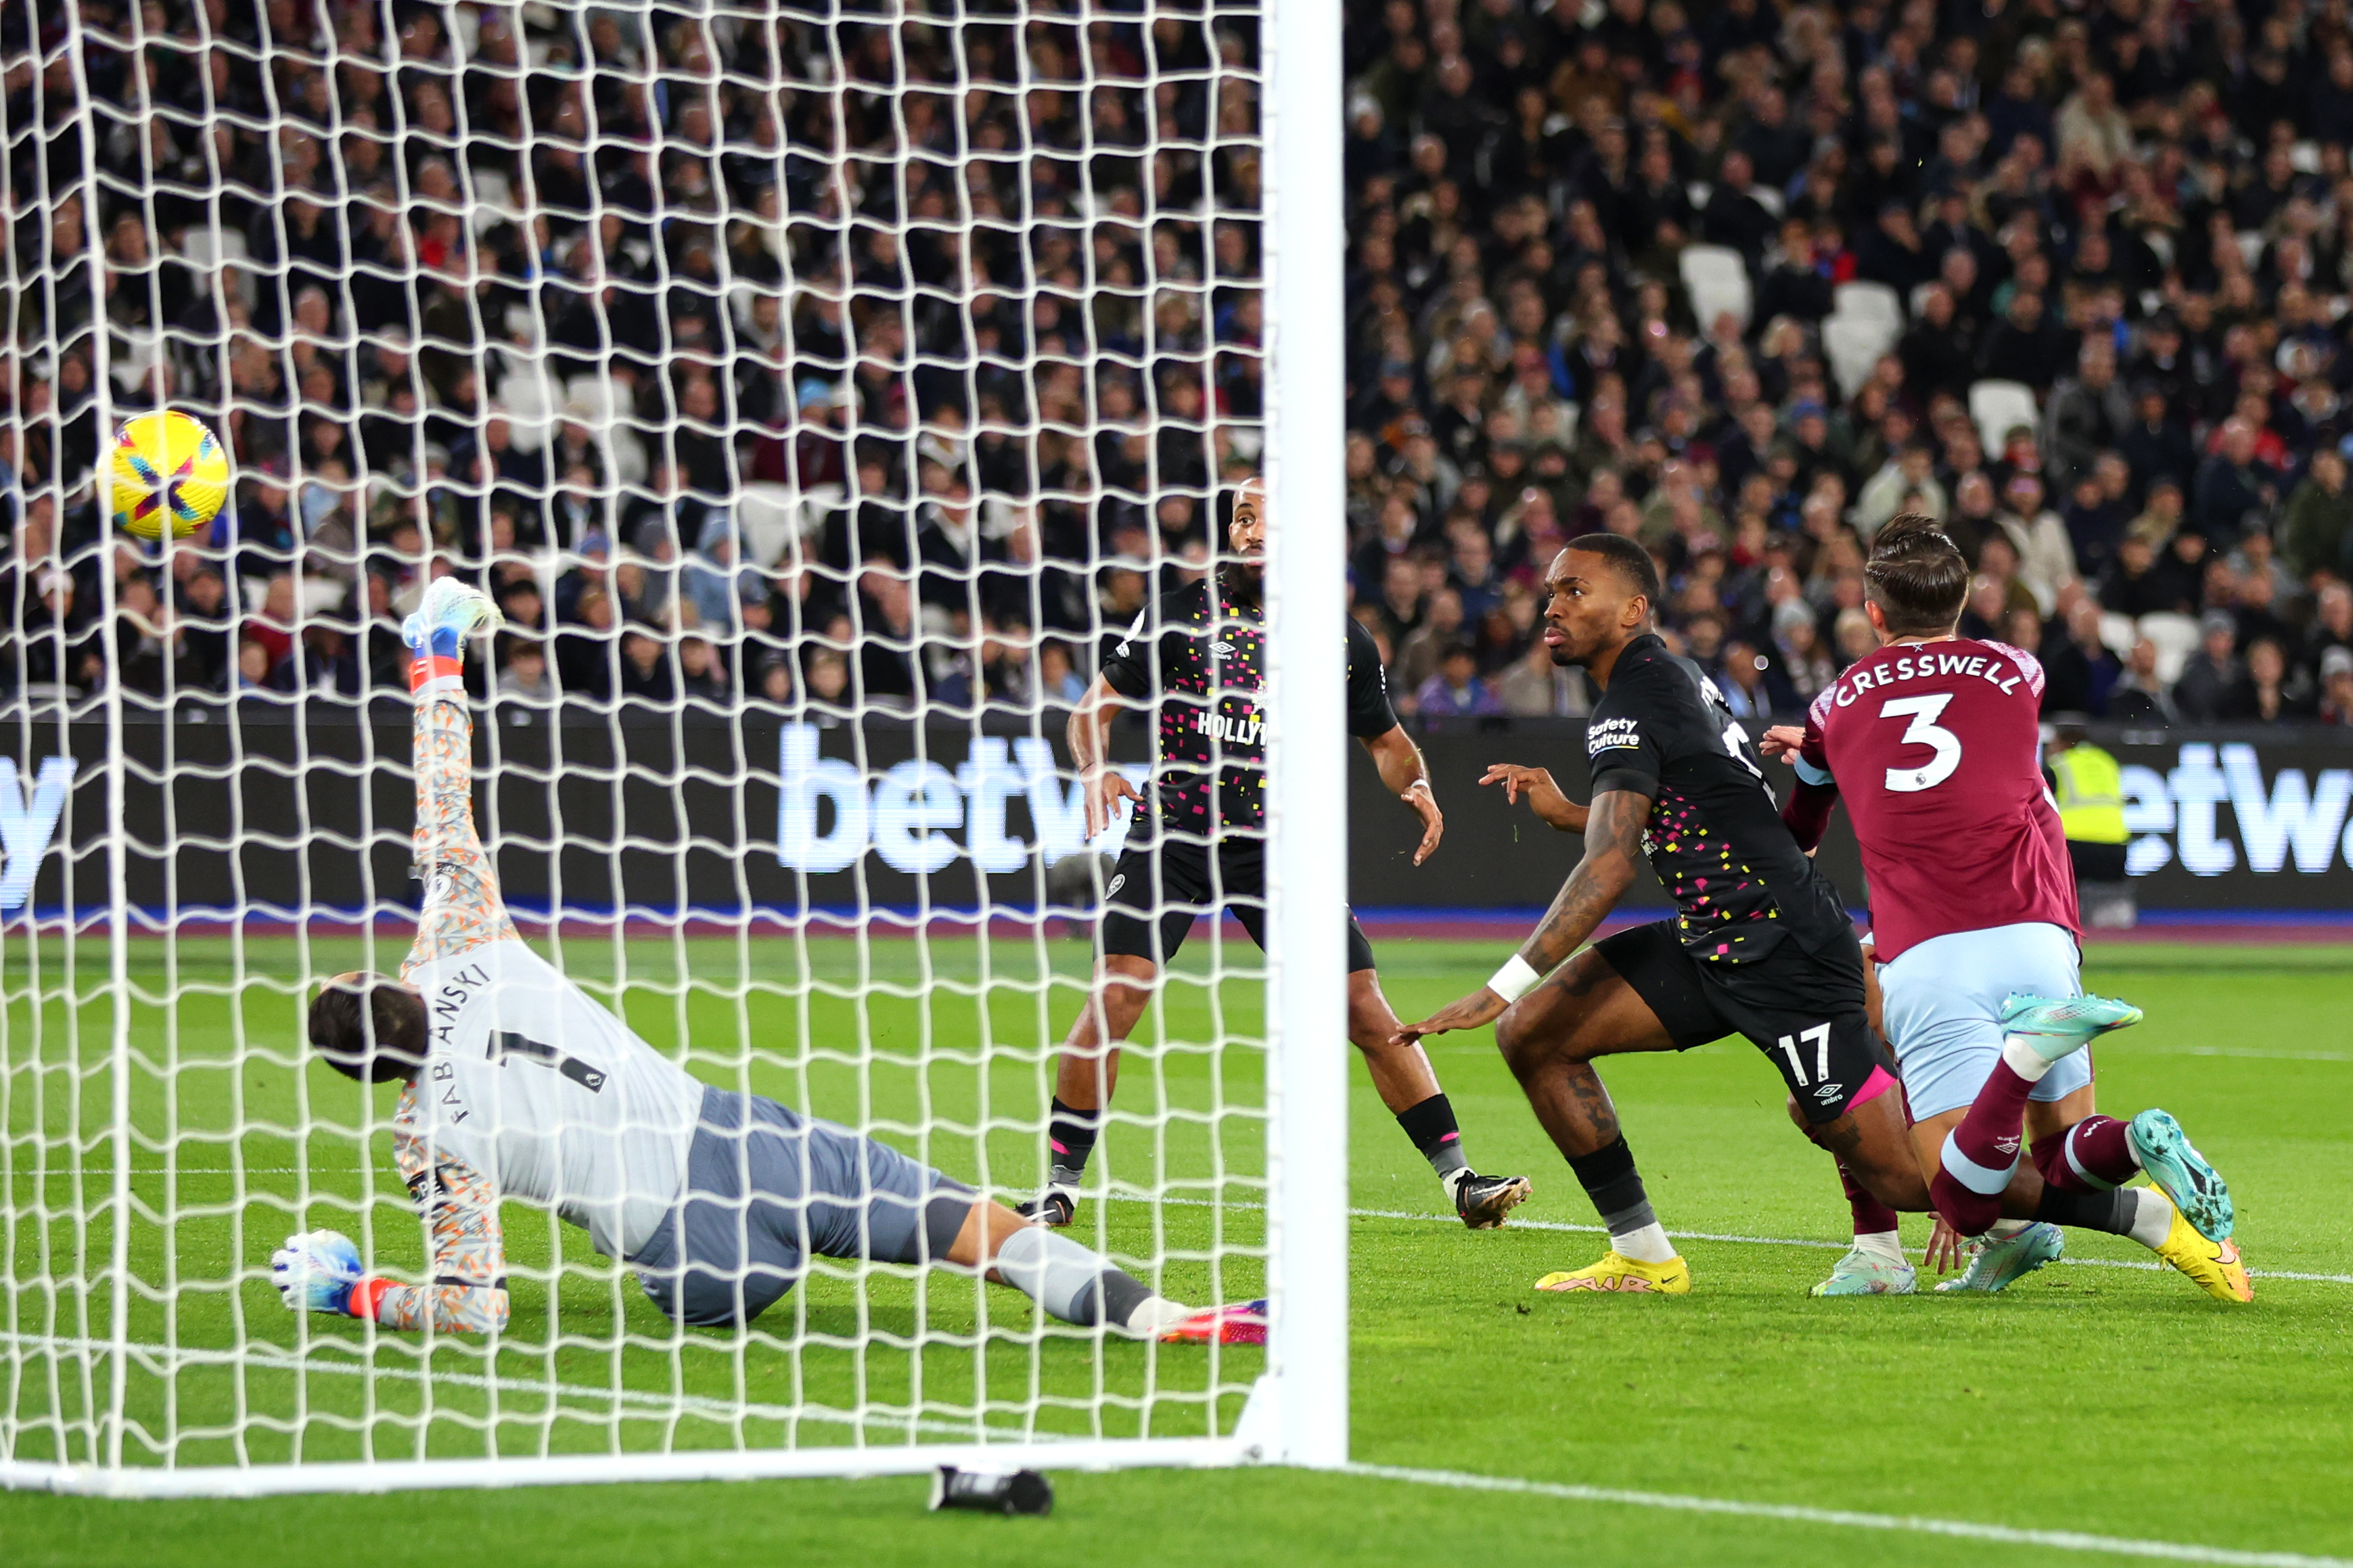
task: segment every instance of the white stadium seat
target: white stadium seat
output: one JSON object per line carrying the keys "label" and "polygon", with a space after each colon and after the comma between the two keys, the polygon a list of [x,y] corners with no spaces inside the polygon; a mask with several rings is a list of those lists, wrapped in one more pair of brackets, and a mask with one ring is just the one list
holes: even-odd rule
{"label": "white stadium seat", "polygon": [[1968,404],[1989,458],[2000,456],[2004,437],[2010,427],[2022,424],[2035,429],[2040,427],[2040,413],[2034,392],[2023,384],[2006,380],[1983,380],[1971,384]]}
{"label": "white stadium seat", "polygon": [[508,422],[512,444],[522,451],[538,451],[547,441],[555,414],[553,385],[542,363],[529,361],[512,368],[499,388],[501,410]]}
{"label": "white stadium seat", "polygon": [[2138,633],[2155,644],[2158,654],[2156,676],[2168,687],[2179,679],[2189,656],[2197,649],[2202,637],[2197,619],[2187,615],[2171,612],[2152,612],[2139,617]]}
{"label": "white stadium seat", "polygon": [[735,509],[743,561],[764,568],[773,565],[784,552],[792,537],[802,530],[804,514],[801,495],[794,487],[778,483],[756,482],[744,485],[738,495]]}
{"label": "white stadium seat", "polygon": [[2140,637],[2137,626],[2131,617],[2114,612],[2104,612],[2101,620],[2101,640],[2104,646],[2122,658],[2129,655]]}
{"label": "white stadium seat", "polygon": [[1701,333],[1705,336],[1718,315],[1729,310],[1745,331],[1751,318],[1753,297],[1746,264],[1738,252],[1727,247],[1696,244],[1684,247],[1678,264]]}
{"label": "white stadium seat", "polygon": [[1883,283],[1857,281],[1839,284],[1834,290],[1833,317],[1885,321],[1894,333],[1900,333],[1905,322],[1903,303],[1894,289]]}
{"label": "white stadium seat", "polygon": [[253,304],[258,288],[252,269],[245,264],[251,254],[244,235],[237,230],[190,226],[183,239],[182,253],[199,276],[218,273],[249,307]]}
{"label": "white stadium seat", "polygon": [[1891,348],[1896,332],[1888,323],[1873,319],[1831,316],[1823,323],[1822,343],[1842,396],[1852,398],[1869,378],[1880,357]]}
{"label": "white stadium seat", "polygon": [[470,228],[476,234],[482,234],[500,223],[511,221],[522,216],[514,202],[511,182],[503,173],[485,168],[472,168],[468,176],[472,185],[473,200],[468,214]]}
{"label": "white stadium seat", "polygon": [[603,376],[591,373],[575,377],[565,384],[567,413],[575,416],[593,430],[599,432],[614,419],[615,392],[612,384]]}

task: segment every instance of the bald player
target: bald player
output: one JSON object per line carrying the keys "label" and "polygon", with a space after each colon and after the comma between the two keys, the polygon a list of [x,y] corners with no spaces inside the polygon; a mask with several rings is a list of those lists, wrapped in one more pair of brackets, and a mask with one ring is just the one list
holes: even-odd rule
{"label": "bald player", "polygon": [[[1543,1125],[1588,1193],[1610,1236],[1609,1251],[1591,1267],[1544,1276],[1537,1289],[1685,1293],[1692,1275],[1660,1226],[1594,1059],[1613,1053],[1685,1050],[1736,1033],[1752,1041],[1784,1079],[1812,1139],[1885,1201],[1915,1211],[1927,1206],[1891,1076],[1866,1016],[1862,951],[1841,899],[1785,827],[1752,742],[1711,679],[1650,630],[1661,587],[1654,563],[1639,544],[1613,534],[1572,539],[1549,567],[1544,637],[1556,664],[1581,666],[1600,695],[1588,725],[1590,807],[1567,803],[1543,770],[1501,766],[1488,774],[1557,828],[1585,833],[1585,853],[1535,931],[1482,989],[1399,1033],[1400,1043],[1495,1022],[1497,1043]],[[1674,918],[1630,929],[1578,951],[1632,883],[1643,855],[1678,908]]]}
{"label": "bald player", "polygon": [[[1269,518],[1264,486],[1253,477],[1232,490],[1228,559],[1203,580],[1161,597],[1128,627],[1068,723],[1068,742],[1083,784],[1088,835],[1103,833],[1123,800],[1134,807],[1127,842],[1106,889],[1095,992],[1068,1036],[1052,1103],[1048,1185],[1024,1211],[1057,1226],[1071,1224],[1087,1165],[1117,1081],[1121,1048],[1198,915],[1229,911],[1261,947],[1264,940],[1265,756],[1268,725],[1281,721],[1261,701],[1266,655],[1261,583]],[[1349,1038],[1364,1056],[1377,1089],[1471,1229],[1494,1228],[1532,1190],[1524,1176],[1483,1177],[1471,1168],[1453,1111],[1421,1047],[1398,1037],[1398,1021],[1383,994],[1368,941],[1343,903],[1334,914],[1347,921]],[[1419,867],[1438,848],[1444,825],[1419,751],[1397,721],[1376,644],[1354,620],[1347,622],[1346,727],[1373,758],[1386,789],[1419,817],[1423,833],[1413,860]],[[1131,705],[1155,713],[1155,761],[1148,800],[1106,763],[1106,737],[1115,716]]]}

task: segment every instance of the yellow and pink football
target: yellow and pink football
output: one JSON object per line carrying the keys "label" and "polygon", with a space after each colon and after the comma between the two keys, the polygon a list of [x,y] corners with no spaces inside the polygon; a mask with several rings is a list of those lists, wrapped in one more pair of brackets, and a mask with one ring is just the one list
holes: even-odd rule
{"label": "yellow and pink football", "polygon": [[185,414],[171,411],[140,416],[124,422],[115,437],[111,469],[112,515],[117,527],[145,538],[161,538],[167,527],[176,537],[192,534],[209,525],[225,503],[231,477],[227,449],[205,424]]}

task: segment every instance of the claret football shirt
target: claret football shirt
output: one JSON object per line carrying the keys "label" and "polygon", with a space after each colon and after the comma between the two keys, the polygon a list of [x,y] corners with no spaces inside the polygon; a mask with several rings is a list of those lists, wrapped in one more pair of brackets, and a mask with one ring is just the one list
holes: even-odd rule
{"label": "claret football shirt", "polygon": [[1857,832],[1871,893],[1875,956],[1883,963],[1933,936],[2024,922],[2049,922],[2080,933],[2076,892],[2061,823],[2039,770],[2039,707],[2045,677],[2034,656],[2002,643],[1958,638],[1885,647],[1856,663],[1818,696],[1810,711],[1798,772],[1809,784],[1835,784]]}

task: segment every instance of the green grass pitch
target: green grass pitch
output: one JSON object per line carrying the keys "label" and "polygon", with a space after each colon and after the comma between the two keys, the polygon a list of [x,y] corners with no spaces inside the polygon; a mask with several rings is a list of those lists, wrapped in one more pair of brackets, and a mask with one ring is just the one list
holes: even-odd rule
{"label": "green grass pitch", "polygon": [[[1353,1453],[1363,1463],[2277,1552],[2353,1553],[2353,1283],[2261,1278],[2253,1309],[2229,1310],[2170,1273],[2089,1266],[2051,1268],[1996,1299],[1810,1301],[1802,1293],[1833,1256],[1820,1247],[1684,1239],[1696,1283],[1689,1299],[1535,1297],[1535,1276],[1598,1255],[1591,1214],[1482,1035],[1436,1041],[1433,1055],[1478,1166],[1534,1175],[1526,1224],[1475,1237],[1439,1221],[1440,1192],[1358,1072],[1352,1079]],[[1941,1563],[2087,1561],[2079,1552],[1272,1470],[1060,1475],[1050,1520],[923,1514],[920,1480],[616,1487],[208,1503],[119,1503],[0,1493],[0,1562],[245,1564],[258,1557],[662,1563]],[[1102,1429],[1177,1434],[1230,1423],[1257,1354],[1011,1341],[909,1352],[913,1330],[963,1336],[1028,1321],[964,1280],[820,1273],[761,1321],[759,1337],[688,1336],[685,1419],[657,1425],[649,1401],[535,1396],[531,1384],[665,1390],[664,1328],[626,1279],[540,1214],[509,1207],[518,1334],[494,1367],[458,1344],[436,1350],[429,1381],[190,1366],[131,1377],[131,1409],[149,1432],[177,1431],[182,1462],[410,1454],[522,1451],[849,1438],[1018,1426],[1082,1432],[1095,1380],[1113,1399]],[[133,1193],[149,1216],[132,1230],[134,1342],[292,1346],[338,1331],[284,1313],[264,1281],[219,1285],[232,1260],[253,1268],[295,1224],[366,1231],[373,1258],[417,1261],[385,1135],[363,1144],[359,1090],[294,1057],[297,978],[369,962],[357,942],[135,943]],[[1018,1194],[1034,1179],[1048,1052],[1079,1005],[1083,945],[992,942],[985,987],[974,942],[638,941],[568,942],[561,961],[662,1047],[690,1037],[694,1070],[879,1129],[955,1173]],[[2095,946],[2086,983],[2143,1004],[2149,1022],[2098,1048],[2104,1109],[2172,1109],[2232,1180],[2255,1269],[2353,1275],[2353,1058],[2345,949]],[[112,1235],[72,1222],[108,1193],[111,1005],[103,946],[29,951],[16,932],[0,951],[7,1284],[0,1391],[22,1418],[19,1457],[75,1457],[89,1394],[28,1345],[111,1333],[105,1301],[43,1285],[104,1264]],[[1256,1289],[1260,988],[1248,979],[1205,984],[1206,929],[1124,1075],[1118,1106],[1166,1122],[1114,1128],[1105,1149],[1111,1178],[1194,1200],[1090,1204],[1081,1233],[1126,1258],[1158,1257],[1171,1295],[1232,1300]],[[1818,1244],[1843,1237],[1846,1213],[1830,1166],[1785,1122],[1778,1077],[1743,1044],[1604,1067],[1669,1229]],[[1496,960],[1492,944],[1389,942],[1380,951],[1391,1000],[1409,1017],[1475,986]],[[2074,1236],[2071,1257],[2129,1261],[2139,1248]],[[377,1352],[380,1367],[416,1370],[407,1347]]]}

